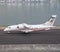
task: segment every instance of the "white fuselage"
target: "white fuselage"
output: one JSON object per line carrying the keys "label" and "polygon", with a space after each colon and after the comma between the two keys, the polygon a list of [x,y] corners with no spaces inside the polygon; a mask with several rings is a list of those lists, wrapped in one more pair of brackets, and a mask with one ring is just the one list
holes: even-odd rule
{"label": "white fuselage", "polygon": [[46,30],[51,28],[52,27],[54,26],[49,26],[41,24],[42,25],[28,25],[27,23],[27,26],[22,25],[24,24],[18,24],[20,25],[15,25],[9,26],[3,30],[6,31],[17,31],[26,32],[27,33],[28,32],[40,30]]}

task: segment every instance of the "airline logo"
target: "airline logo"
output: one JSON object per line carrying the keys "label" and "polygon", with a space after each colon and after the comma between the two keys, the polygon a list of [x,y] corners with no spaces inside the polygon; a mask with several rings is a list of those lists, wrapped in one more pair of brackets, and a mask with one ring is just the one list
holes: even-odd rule
{"label": "airline logo", "polygon": [[53,17],[51,17],[50,22],[50,23],[54,23],[53,22],[55,18]]}
{"label": "airline logo", "polygon": [[51,24],[53,21],[54,20],[50,20]]}

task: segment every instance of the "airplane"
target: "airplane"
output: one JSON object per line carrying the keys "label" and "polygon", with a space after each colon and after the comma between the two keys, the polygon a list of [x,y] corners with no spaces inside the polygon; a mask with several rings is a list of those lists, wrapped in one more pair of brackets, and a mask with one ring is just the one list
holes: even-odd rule
{"label": "airplane", "polygon": [[42,24],[31,25],[24,23],[16,25],[11,25],[5,28],[3,31],[10,33],[14,31],[14,32],[17,31],[25,33],[33,32],[34,31],[45,30],[49,30],[55,27],[56,26],[53,26],[54,23],[57,16],[58,15],[52,15],[48,21]]}

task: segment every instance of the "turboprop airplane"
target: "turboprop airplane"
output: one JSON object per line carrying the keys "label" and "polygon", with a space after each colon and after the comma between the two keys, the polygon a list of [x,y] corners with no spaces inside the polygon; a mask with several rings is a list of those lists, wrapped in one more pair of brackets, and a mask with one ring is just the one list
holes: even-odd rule
{"label": "turboprop airplane", "polygon": [[56,15],[52,15],[48,21],[42,24],[31,25],[24,23],[16,25],[12,25],[5,28],[4,31],[8,31],[6,32],[10,33],[14,31],[19,31],[25,33],[33,32],[34,31],[45,30],[49,30],[54,27],[56,26],[53,26],[54,23],[57,16]]}

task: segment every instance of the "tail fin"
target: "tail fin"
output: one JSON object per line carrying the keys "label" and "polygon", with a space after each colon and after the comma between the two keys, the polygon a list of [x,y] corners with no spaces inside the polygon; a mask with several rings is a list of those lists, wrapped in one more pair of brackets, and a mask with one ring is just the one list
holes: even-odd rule
{"label": "tail fin", "polygon": [[44,24],[46,25],[53,26],[54,23],[57,16],[58,15],[52,15],[50,19],[46,22]]}

